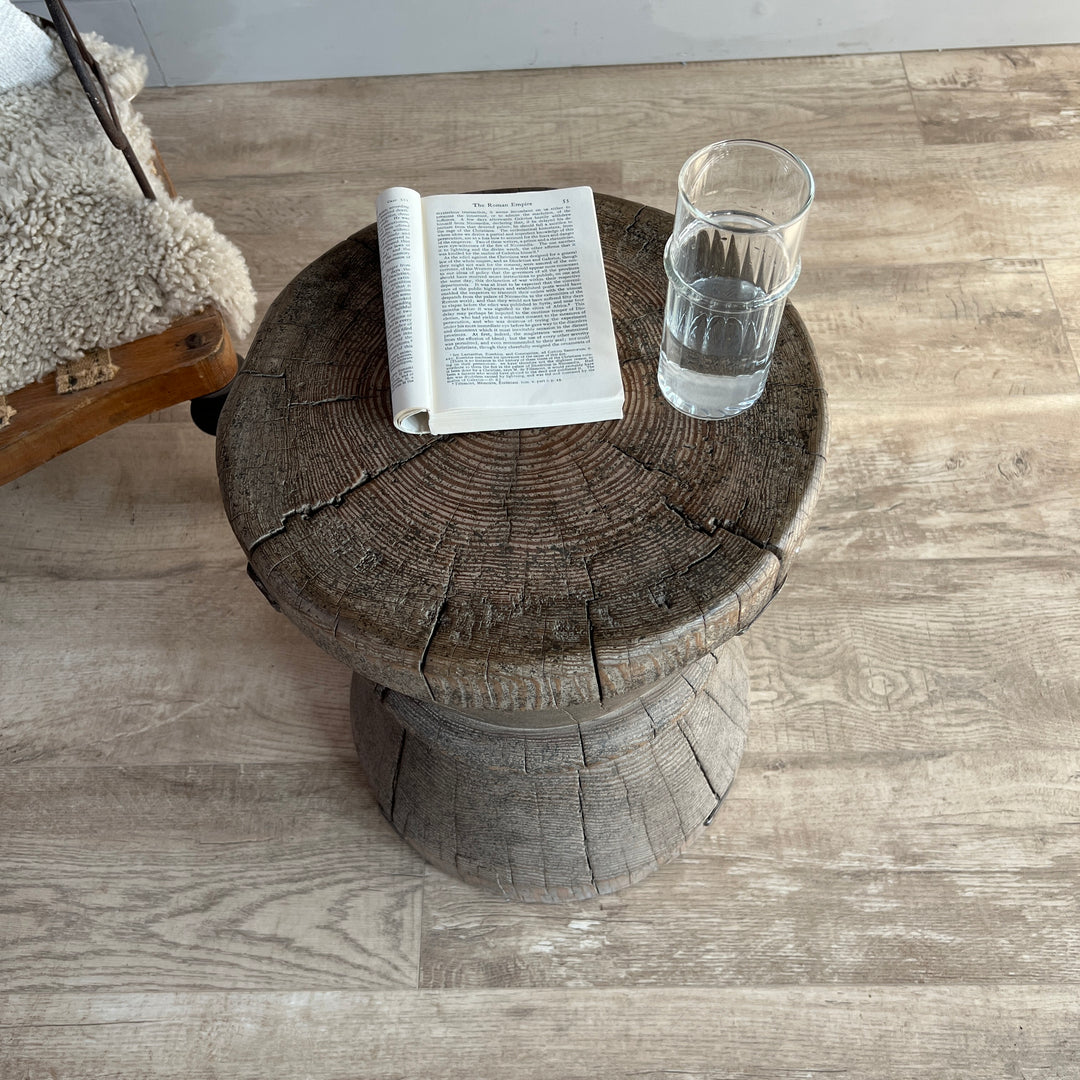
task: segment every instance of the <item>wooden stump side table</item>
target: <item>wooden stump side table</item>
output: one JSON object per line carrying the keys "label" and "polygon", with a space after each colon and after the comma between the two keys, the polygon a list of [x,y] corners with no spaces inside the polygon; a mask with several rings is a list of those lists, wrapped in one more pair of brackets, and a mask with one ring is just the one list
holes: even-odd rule
{"label": "wooden stump side table", "polygon": [[812,344],[795,309],[787,306],[765,394],[749,412],[719,423],[694,420],[673,410],[660,395],[655,376],[666,288],[662,254],[673,218],[658,210],[598,194],[597,209],[626,396],[624,420],[569,427],[446,436],[403,435],[392,425],[376,229],[364,228],[307,267],[277,298],[261,327],[220,419],[217,462],[226,512],[263,591],[304,632],[354,671],[351,704],[354,737],[383,814],[432,863],[517,899],[581,899],[628,885],[678,853],[714,815],[738,767],[748,721],[746,668],[739,638],[779,590],[802,538],[822,479],[827,433],[826,396]]}

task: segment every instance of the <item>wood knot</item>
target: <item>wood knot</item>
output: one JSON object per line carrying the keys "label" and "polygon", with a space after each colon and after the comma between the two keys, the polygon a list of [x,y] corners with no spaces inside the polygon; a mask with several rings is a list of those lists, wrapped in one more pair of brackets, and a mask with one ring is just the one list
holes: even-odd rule
{"label": "wood knot", "polygon": [[1005,480],[1017,480],[1030,474],[1031,466],[1023,452],[1018,452],[1009,460],[998,464],[998,472]]}
{"label": "wood knot", "polygon": [[194,332],[185,337],[185,344],[188,349],[196,349],[202,347],[205,343],[205,338],[203,334],[198,332]]}

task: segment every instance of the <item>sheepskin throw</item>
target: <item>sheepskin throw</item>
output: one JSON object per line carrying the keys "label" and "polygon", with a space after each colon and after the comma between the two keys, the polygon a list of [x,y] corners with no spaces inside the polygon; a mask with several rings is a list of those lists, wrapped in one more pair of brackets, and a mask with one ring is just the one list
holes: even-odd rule
{"label": "sheepskin throw", "polygon": [[[154,186],[156,201],[145,199],[121,153],[109,143],[57,39],[49,39],[55,73],[41,81],[18,83],[0,91],[0,395],[15,391],[90,350],[112,347],[162,330],[176,319],[211,304],[218,306],[235,337],[247,333],[254,315],[254,295],[245,263],[238,249],[216,231],[212,221],[185,200],[171,198],[149,166],[153,156],[150,132],[130,102],[144,85],[147,70],[143,59],[87,33],[83,38],[106,74],[123,128]],[[15,81],[16,57],[8,48],[15,36],[0,38],[0,85]],[[22,53],[17,64],[31,67]]]}

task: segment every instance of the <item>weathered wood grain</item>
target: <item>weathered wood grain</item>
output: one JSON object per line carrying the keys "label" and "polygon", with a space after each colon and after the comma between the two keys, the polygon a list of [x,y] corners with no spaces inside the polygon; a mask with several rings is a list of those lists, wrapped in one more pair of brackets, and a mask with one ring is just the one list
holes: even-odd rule
{"label": "weathered wood grain", "polygon": [[[894,266],[819,266],[808,260],[792,298],[806,321],[825,373],[832,402],[842,405],[855,399],[881,411],[882,402],[919,401],[931,407],[954,401],[965,407],[972,397],[1078,392],[1080,384],[1060,301],[1048,278],[1049,266],[1037,260],[993,259],[954,263],[921,262]],[[1061,261],[1054,266],[1066,268],[1073,264]],[[1080,325],[1080,305],[1075,322]]]}
{"label": "weathered wood grain", "polygon": [[632,889],[609,897],[538,910],[479,897],[453,878],[430,870],[425,895],[421,985],[433,988],[679,986],[973,982],[1078,983],[1080,974],[1073,957],[1080,944],[1080,903],[1071,884],[1080,869],[1073,836],[1080,814],[1080,749],[948,752],[929,747],[918,754],[746,754],[719,819],[684,855]]}
{"label": "weathered wood grain", "polygon": [[11,482],[0,491],[0,581],[51,578],[67,580],[156,578],[167,574],[192,575],[203,567],[244,567],[224,517],[214,471],[214,440],[194,427],[187,403],[165,413],[151,414],[158,422],[124,424]]}
{"label": "weathered wood grain", "polygon": [[1080,258],[1061,259],[1047,260],[1045,266],[1055,304],[1060,312],[1075,364],[1080,372]]}
{"label": "weathered wood grain", "polygon": [[245,576],[242,562],[226,568],[165,567],[159,576],[95,581],[47,575],[23,581],[7,581],[0,590],[0,657],[4,658],[0,690],[0,764],[158,763],[352,760],[354,756],[348,721],[348,671],[312,646],[265,602]]}
{"label": "weathered wood grain", "polygon": [[0,861],[0,983],[7,991],[56,992],[92,988],[114,991],[311,988],[379,988],[416,985],[422,862],[384,825],[355,765],[343,764],[286,766],[6,767],[0,797]]}
{"label": "weathered wood grain", "polygon": [[51,1070],[67,1080],[152,1076],[157,1080],[250,1080],[270,1076],[328,1080],[361,1074],[365,1080],[495,1078],[512,1073],[527,1080],[589,1080],[596,1076],[597,1045],[604,1045],[604,1080],[714,1080],[718,1077],[826,1076],[846,1073],[866,1078],[925,1078],[929,1080],[998,1080],[1008,1074],[1072,1079],[1080,1052],[1080,1009],[1074,987],[1012,985],[988,987],[961,983],[944,986],[801,986],[778,988],[648,988],[600,991],[578,989],[452,992],[181,994],[77,994],[65,998],[20,994],[0,1002],[1,1046],[14,1076],[48,1076]]}
{"label": "weathered wood grain", "polygon": [[1020,46],[1001,49],[977,49],[958,51],[904,53],[903,60],[923,136],[928,143],[1012,142],[1042,139],[1074,138],[1080,134],[1080,82],[1073,49],[1048,46]]}
{"label": "weathered wood grain", "polygon": [[1022,561],[1080,553],[1080,509],[1074,491],[1080,468],[1080,451],[1075,434],[1080,395],[1063,393],[1046,397],[963,398],[954,403],[918,402],[918,393],[889,405],[887,412],[872,402],[847,405],[834,402],[829,482],[822,493],[824,505],[811,523],[803,550],[806,557],[823,560],[880,559],[1014,559]]}
{"label": "weathered wood grain", "polygon": [[[919,389],[900,378],[907,365],[890,365],[884,357],[875,365],[863,364],[859,381],[880,370],[880,393],[904,394],[884,412],[876,400],[857,402],[840,393],[832,394],[831,483],[824,485],[822,511],[811,521],[806,550],[823,559],[889,555],[901,550],[907,558],[997,557],[1018,558],[1076,553],[1080,524],[1073,486],[1080,458],[1074,434],[1077,396],[964,397],[956,402],[923,402]],[[191,574],[204,567],[242,569],[243,558],[225,521],[213,472],[213,441],[194,429],[183,406],[165,424],[125,425],[5,487],[0,525],[0,575],[4,580],[41,578],[120,580]],[[830,384],[846,376],[826,350]],[[834,340],[843,338],[843,326],[832,326]],[[1002,392],[1007,388],[1008,371],[1000,371]]]}
{"label": "weathered wood grain", "polygon": [[[476,175],[496,175],[505,167],[519,168],[523,161],[620,162],[647,130],[650,156],[669,158],[676,169],[694,149],[723,137],[752,136],[783,142],[806,140],[828,145],[917,145],[921,142],[902,63],[896,54],[748,62],[675,64],[309,81],[147,90],[138,100],[176,181],[187,194],[190,181],[228,176],[238,179],[294,173],[391,173],[390,184],[452,164],[469,162]],[[438,123],[418,123],[417,117],[441,117]]]}
{"label": "weathered wood grain", "polygon": [[[804,267],[883,266],[990,259],[1074,258],[1074,244],[1062,223],[1080,215],[1080,193],[1074,179],[1080,169],[1080,139],[930,147],[914,155],[908,147],[839,148],[788,139],[786,144],[808,162],[818,187],[802,250]],[[533,164],[479,171],[459,158],[425,168],[422,175],[386,171],[365,179],[348,172],[291,174],[236,183],[230,179],[185,181],[184,189],[261,270],[254,275],[257,289],[281,288],[300,267],[374,217],[374,199],[380,189],[403,179],[416,181],[425,192],[473,190],[484,187],[529,187],[587,183],[601,191],[667,210],[673,206],[676,174],[686,155],[682,147],[663,158],[643,154],[625,158],[616,172],[587,156],[570,163],[537,158]]]}
{"label": "weathered wood grain", "polygon": [[[898,148],[839,150],[810,146],[798,148],[816,177],[817,191],[802,249],[803,266],[881,266],[983,259],[1073,258],[1075,254],[1071,236],[1060,224],[1080,215],[1080,188],[1074,181],[1080,166],[1080,139],[1013,144],[1005,143],[928,147],[917,154]],[[671,174],[666,165],[638,159],[627,164],[622,195],[661,206],[671,186]]]}
{"label": "weathered wood grain", "polygon": [[[816,562],[809,548],[778,601],[745,638],[751,681],[752,724],[747,752],[775,753],[951,750],[995,746],[1008,755],[1030,746],[1065,752],[1080,746],[1080,632],[1075,615],[1080,608],[1080,585],[1075,556],[1041,559],[876,560],[852,558],[845,562]],[[954,782],[966,786],[969,778],[958,773]]]}
{"label": "weathered wood grain", "polygon": [[[817,560],[812,541],[778,599],[745,638],[752,678],[752,749],[777,751],[967,748],[992,740],[1003,745],[1075,746],[1074,717],[1080,709],[1080,666],[1074,614],[1080,602],[1073,556],[1040,559]],[[76,764],[87,760],[113,763],[354,760],[348,724],[348,671],[312,645],[262,600],[239,569],[216,576],[199,574],[200,587],[179,581],[4,585],[0,653],[19,662],[0,683],[0,754],[5,763]],[[101,612],[126,610],[124,623],[101,633]]]}
{"label": "weathered wood grain", "polygon": [[551,902],[608,894],[642,879],[683,850],[717,814],[734,777],[748,728],[747,679],[741,644],[737,640],[687,666],[682,672],[598,715],[562,718],[542,713],[468,715],[386,691],[355,674],[351,707],[356,744],[383,814],[406,840],[434,864],[512,899]]}
{"label": "weathered wood grain", "polygon": [[[830,474],[835,482],[824,487],[824,511],[811,523],[807,549],[814,558],[849,558],[853,555],[883,556],[901,549],[907,558],[995,557],[1012,558],[1076,553],[1077,509],[1073,495],[1078,453],[1073,433],[1078,400],[1074,396],[992,399],[966,398],[958,404],[893,403],[885,417],[874,402],[856,405],[835,397]],[[191,427],[185,413],[167,425],[128,425],[75,450],[4,489],[0,531],[0,572],[6,580],[40,578],[124,580],[196,573],[202,567],[242,569],[242,559],[226,524],[212,472],[213,442]],[[85,606],[91,619],[99,604]]]}

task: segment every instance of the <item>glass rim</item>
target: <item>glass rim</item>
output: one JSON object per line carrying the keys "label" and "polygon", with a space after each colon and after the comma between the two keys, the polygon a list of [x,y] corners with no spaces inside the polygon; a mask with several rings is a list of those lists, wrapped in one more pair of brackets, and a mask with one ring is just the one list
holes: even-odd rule
{"label": "glass rim", "polygon": [[807,192],[804,202],[798,211],[786,220],[770,224],[767,229],[738,225],[724,220],[724,228],[733,232],[767,232],[784,230],[795,224],[809,212],[815,195],[815,184],[813,176],[805,161],[791,151],[765,140],[751,139],[724,139],[708,145],[696,151],[683,163],[678,176],[678,190],[680,198],[684,199],[691,213],[700,220],[718,223],[721,218],[733,211],[700,211],[686,193],[686,182],[688,171],[699,158],[720,148],[739,147],[750,147],[767,150],[793,163],[806,180]]}

